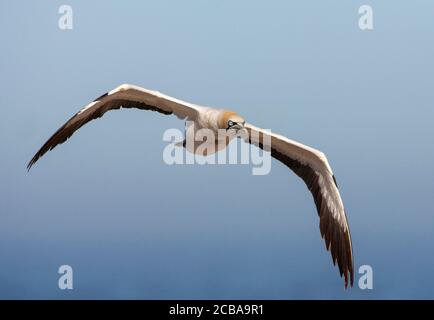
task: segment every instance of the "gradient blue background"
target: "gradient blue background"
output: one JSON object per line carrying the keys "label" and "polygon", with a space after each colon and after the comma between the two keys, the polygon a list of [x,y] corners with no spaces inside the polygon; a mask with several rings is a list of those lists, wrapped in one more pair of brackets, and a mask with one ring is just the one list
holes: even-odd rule
{"label": "gradient blue background", "polygon": [[[432,200],[434,187],[434,84],[434,3],[430,1],[201,1],[66,1],[74,8],[74,30],[58,30],[58,8],[65,1],[0,1],[0,151],[0,298],[202,298],[248,298],[281,299],[304,298],[434,298],[434,208]],[[167,166],[162,159],[164,129],[184,126],[175,118],[134,110],[115,111],[81,129],[69,142],[52,151],[27,174],[26,163],[49,136],[75,112],[101,94],[126,81],[201,104],[236,109],[251,122],[325,151],[336,175],[348,213],[352,233],[356,268],[356,286],[346,292],[320,236],[314,203],[303,182],[276,161],[268,176],[252,176],[249,165],[205,166]],[[367,3],[374,7],[374,31],[364,32],[358,29],[358,7]],[[357,268],[366,263],[374,268],[374,290],[361,291],[357,286]],[[74,291],[58,290],[58,266],[68,264],[74,268]]]}

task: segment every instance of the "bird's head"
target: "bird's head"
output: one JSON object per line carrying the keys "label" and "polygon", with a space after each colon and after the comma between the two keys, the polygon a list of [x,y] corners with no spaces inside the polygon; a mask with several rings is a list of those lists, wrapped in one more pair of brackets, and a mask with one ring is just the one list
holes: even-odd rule
{"label": "bird's head", "polygon": [[242,117],[236,113],[231,111],[224,111],[221,115],[219,119],[219,129],[224,129],[227,131],[233,130],[234,134],[238,134],[239,131],[243,131],[245,130],[244,125],[245,125],[245,121],[243,117]]}

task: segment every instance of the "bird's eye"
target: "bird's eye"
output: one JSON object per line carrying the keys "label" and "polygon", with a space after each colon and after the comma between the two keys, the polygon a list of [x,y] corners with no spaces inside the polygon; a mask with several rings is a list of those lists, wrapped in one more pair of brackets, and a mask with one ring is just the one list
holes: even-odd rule
{"label": "bird's eye", "polygon": [[231,120],[228,121],[228,126],[230,127],[234,125],[233,121]]}

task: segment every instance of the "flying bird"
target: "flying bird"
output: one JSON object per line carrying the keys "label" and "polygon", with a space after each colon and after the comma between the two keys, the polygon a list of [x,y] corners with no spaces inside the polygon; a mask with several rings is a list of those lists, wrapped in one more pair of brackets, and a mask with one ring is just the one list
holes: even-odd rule
{"label": "flying bird", "polygon": [[[331,252],[333,264],[338,264],[341,277],[344,276],[346,289],[349,283],[353,287],[354,273],[354,267],[351,236],[345,210],[338,188],[335,177],[324,153],[278,134],[272,133],[245,122],[244,118],[232,111],[201,106],[183,101],[155,91],[149,90],[133,85],[123,84],[99,97],[78,112],[53,134],[34,156],[28,164],[28,170],[47,152],[53,149],[58,145],[63,143],[85,124],[104,115],[108,111],[123,108],[134,108],[155,111],[167,115],[175,114],[178,118],[187,120],[192,123],[186,130],[185,140],[193,133],[193,124],[196,131],[202,128],[209,129],[216,133],[222,129],[235,133],[229,136],[234,137],[240,131],[246,131],[245,141],[271,153],[272,157],[284,164],[303,180],[312,194],[320,220],[319,226],[321,235],[325,242],[327,250]],[[269,146],[264,145],[265,137],[271,142]],[[192,144],[194,150],[189,150],[195,152],[196,145]],[[188,146],[184,139],[183,147]],[[218,151],[217,146],[214,152]]]}

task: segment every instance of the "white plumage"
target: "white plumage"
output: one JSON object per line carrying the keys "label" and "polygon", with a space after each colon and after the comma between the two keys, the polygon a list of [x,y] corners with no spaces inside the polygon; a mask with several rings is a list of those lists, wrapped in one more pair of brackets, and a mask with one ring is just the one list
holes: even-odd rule
{"label": "white plumage", "polygon": [[[167,115],[174,114],[179,118],[188,120],[193,122],[194,126],[186,129],[186,140],[199,129],[209,129],[218,134],[219,130],[228,130],[233,133],[230,137],[234,138],[239,131],[247,131],[246,141],[271,152],[272,157],[280,161],[297,174],[306,183],[314,198],[320,220],[320,228],[321,234],[325,239],[327,250],[331,251],[333,262],[338,264],[341,276],[345,277],[345,286],[353,284],[353,261],[352,246],[349,227],[343,203],[331,168],[325,156],[322,152],[280,135],[268,132],[245,122],[244,118],[232,111],[201,106],[183,101],[166,95],[159,92],[145,89],[134,85],[124,84],[101,96],[78,112],[50,137],[30,161],[28,165],[28,170],[47,152],[65,141],[82,126],[91,120],[101,117],[108,111],[123,108],[135,108],[154,111]],[[262,142],[270,140],[272,145],[267,145]],[[216,140],[216,147],[213,152],[217,151],[219,145]],[[195,152],[196,146],[190,151]]]}

